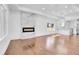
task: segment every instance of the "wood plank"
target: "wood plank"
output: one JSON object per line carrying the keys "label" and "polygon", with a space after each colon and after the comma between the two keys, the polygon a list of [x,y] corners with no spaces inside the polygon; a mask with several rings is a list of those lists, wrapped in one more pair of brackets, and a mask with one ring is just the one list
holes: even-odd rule
{"label": "wood plank", "polygon": [[[5,55],[54,55],[59,54],[62,55],[60,54],[65,55],[63,54],[70,55],[75,54],[75,55],[79,54],[79,36],[77,35],[70,36],[62,35],[57,34],[57,36],[55,35],[51,35],[38,37],[29,39],[24,39],[12,40],[9,45],[7,51],[6,49]],[[48,47],[47,44],[48,40],[53,42],[51,44],[49,43],[50,44]]]}

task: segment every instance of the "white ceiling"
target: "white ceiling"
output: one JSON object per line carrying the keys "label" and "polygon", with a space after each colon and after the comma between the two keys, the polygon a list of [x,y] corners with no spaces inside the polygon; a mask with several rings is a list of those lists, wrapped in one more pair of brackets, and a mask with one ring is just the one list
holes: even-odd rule
{"label": "white ceiling", "polygon": [[46,14],[50,16],[54,16],[52,15],[57,16],[58,16],[62,18],[68,16],[66,17],[74,15],[75,16],[79,16],[79,5],[77,4],[17,4],[17,6],[22,7],[35,11]]}

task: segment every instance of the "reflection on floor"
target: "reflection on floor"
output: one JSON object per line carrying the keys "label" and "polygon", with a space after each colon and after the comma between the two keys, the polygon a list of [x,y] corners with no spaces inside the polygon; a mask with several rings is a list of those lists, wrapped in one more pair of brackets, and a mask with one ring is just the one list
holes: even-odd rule
{"label": "reflection on floor", "polygon": [[9,45],[8,49],[6,50],[5,55],[49,55],[64,54],[69,54],[67,55],[75,54],[79,54],[79,36],[78,35],[68,36],[56,34],[57,35],[53,35],[43,36],[39,37],[30,39],[24,39],[12,40]]}

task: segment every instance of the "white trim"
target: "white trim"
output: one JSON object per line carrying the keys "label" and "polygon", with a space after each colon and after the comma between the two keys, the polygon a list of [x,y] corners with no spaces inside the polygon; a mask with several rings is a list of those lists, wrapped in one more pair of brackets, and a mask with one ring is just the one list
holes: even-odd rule
{"label": "white trim", "polygon": [[[21,7],[18,5],[15,6],[21,11],[23,11],[33,13],[44,16],[52,19],[53,18],[54,19],[58,19],[62,17],[60,16],[52,15],[52,16],[45,13],[40,12],[29,9],[30,8]],[[64,19],[64,18],[63,17],[63,19]]]}
{"label": "white trim", "polygon": [[4,40],[7,35],[6,33],[1,39],[0,37],[0,42],[1,40],[2,42],[3,38]]}
{"label": "white trim", "polygon": [[7,37],[8,33],[8,10],[6,9],[8,9],[6,5],[2,5],[2,6],[5,10],[5,16],[4,14],[5,19],[4,17],[5,20],[4,20],[6,23],[6,34],[5,34],[0,38],[0,42],[2,40],[6,37]]}

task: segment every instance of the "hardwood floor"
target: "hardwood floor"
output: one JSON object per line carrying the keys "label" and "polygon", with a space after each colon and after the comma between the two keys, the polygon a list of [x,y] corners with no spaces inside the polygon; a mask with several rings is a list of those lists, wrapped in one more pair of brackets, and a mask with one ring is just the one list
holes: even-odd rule
{"label": "hardwood floor", "polygon": [[52,35],[37,37],[38,38],[24,39],[12,40],[9,45],[7,51],[6,49],[5,55],[58,55],[56,54],[61,55],[79,55],[79,36],[78,35],[68,36],[56,34],[57,35]]}

